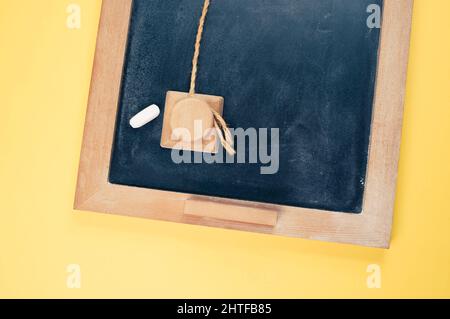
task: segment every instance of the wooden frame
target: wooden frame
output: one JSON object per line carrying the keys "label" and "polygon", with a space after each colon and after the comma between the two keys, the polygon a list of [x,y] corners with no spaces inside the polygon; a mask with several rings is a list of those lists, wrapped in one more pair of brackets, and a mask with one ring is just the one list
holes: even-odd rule
{"label": "wooden frame", "polygon": [[74,208],[78,209],[148,218],[160,220],[304,238],[385,248],[389,247],[396,184],[401,132],[413,0],[385,0],[379,60],[364,203],[362,214],[340,213],[216,198],[109,184],[108,179],[109,168],[124,57],[130,17],[132,0],[103,0],[97,45],[82,148]]}

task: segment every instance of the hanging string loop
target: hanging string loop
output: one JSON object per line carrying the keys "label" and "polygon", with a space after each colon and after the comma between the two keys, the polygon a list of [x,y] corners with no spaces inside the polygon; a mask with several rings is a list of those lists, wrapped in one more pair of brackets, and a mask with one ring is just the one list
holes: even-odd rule
{"label": "hanging string loop", "polygon": [[[199,23],[196,39],[195,46],[194,54],[192,62],[192,69],[190,86],[189,95],[195,95],[196,86],[196,82],[198,67],[198,62],[200,54],[201,42],[205,23],[207,14],[210,6],[210,0],[205,0],[204,3],[201,17]],[[234,142],[233,137],[223,117],[216,111],[211,108],[214,120],[214,126],[218,134],[221,143],[225,150],[231,155],[235,155],[236,151],[234,149]]]}

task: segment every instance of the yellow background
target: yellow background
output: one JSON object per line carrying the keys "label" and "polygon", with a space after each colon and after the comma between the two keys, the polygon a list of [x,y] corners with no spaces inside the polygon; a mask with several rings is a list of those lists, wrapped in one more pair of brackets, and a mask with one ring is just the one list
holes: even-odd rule
{"label": "yellow background", "polygon": [[[417,0],[415,5],[401,157],[392,246],[390,250],[374,249],[145,220],[85,212],[75,213],[72,208],[101,0],[72,0],[82,8],[82,23],[80,31],[66,28],[66,7],[72,1],[58,0],[0,0],[0,297],[259,297],[450,297],[450,0]],[[366,285],[368,264],[380,264],[382,272],[382,289],[368,289]],[[82,289],[67,289],[67,264],[80,264]]]}

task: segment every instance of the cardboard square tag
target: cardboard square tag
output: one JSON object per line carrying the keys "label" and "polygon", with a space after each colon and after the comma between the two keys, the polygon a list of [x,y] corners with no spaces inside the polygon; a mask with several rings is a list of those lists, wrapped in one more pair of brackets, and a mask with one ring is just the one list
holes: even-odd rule
{"label": "cardboard square tag", "polygon": [[222,115],[224,101],[223,97],[218,96],[198,94],[190,95],[184,92],[168,91],[166,96],[166,100],[164,112],[163,125],[161,139],[161,147],[166,148],[187,150],[199,152],[218,153],[217,136],[214,127],[214,120],[211,108]]}

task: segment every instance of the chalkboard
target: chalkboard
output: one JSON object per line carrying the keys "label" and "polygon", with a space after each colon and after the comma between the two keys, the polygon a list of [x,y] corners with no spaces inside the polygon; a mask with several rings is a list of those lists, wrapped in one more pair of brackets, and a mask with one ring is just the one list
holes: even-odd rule
{"label": "chalkboard", "polygon": [[383,0],[213,0],[207,20],[199,63],[197,92],[224,97],[224,117],[232,128],[279,128],[279,171],[275,174],[264,175],[260,173],[261,164],[175,164],[171,158],[171,151],[160,147],[162,116],[139,130],[130,127],[128,120],[145,106],[155,103],[164,111],[165,97],[167,90],[188,92],[195,37],[204,0],[134,0],[129,29],[109,175],[109,181],[115,184],[284,205],[349,213],[361,213],[363,201],[380,37],[380,29],[367,27],[367,7],[372,4],[383,6]]}

